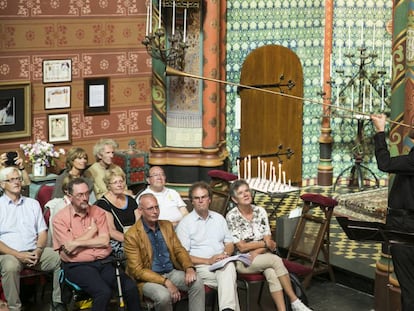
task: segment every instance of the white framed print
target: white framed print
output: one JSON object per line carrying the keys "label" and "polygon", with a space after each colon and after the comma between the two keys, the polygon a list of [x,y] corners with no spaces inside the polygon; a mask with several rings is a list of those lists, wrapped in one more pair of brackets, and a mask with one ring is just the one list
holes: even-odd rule
{"label": "white framed print", "polygon": [[45,109],[57,109],[70,108],[71,104],[71,87],[69,86],[53,86],[49,87],[45,87]]}

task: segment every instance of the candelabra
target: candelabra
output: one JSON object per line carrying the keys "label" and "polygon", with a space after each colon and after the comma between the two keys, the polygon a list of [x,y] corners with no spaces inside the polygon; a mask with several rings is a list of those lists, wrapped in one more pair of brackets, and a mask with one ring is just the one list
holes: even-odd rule
{"label": "candelabra", "polygon": [[363,171],[369,173],[375,180],[376,185],[379,186],[379,182],[375,174],[367,167],[362,164],[365,153],[364,138],[364,134],[366,122],[369,118],[369,113],[388,112],[388,97],[386,77],[385,78],[386,71],[381,68],[381,70],[377,70],[375,63],[377,56],[372,49],[368,51],[364,46],[358,49],[360,55],[354,55],[349,52],[345,54],[345,58],[348,59],[353,68],[359,68],[354,74],[345,74],[345,70],[335,70],[339,77],[332,81],[328,82],[335,91],[331,100],[332,115],[343,118],[345,120],[356,120],[357,129],[352,152],[354,163],[350,166],[344,169],[338,176],[334,184],[334,188],[345,173],[350,170],[349,186],[354,186],[358,185],[359,189],[363,189],[364,176]]}
{"label": "candelabra", "polygon": [[[200,0],[159,0],[153,6],[153,0],[149,0],[147,7],[146,36],[142,42],[145,46],[148,53],[153,58],[161,60],[164,64],[179,70],[184,69],[184,61],[185,51],[187,47],[186,41],[187,19],[188,10],[193,8],[198,9],[200,5]],[[157,28],[153,27],[154,18],[153,17],[153,12],[158,6],[158,24],[156,20]],[[171,21],[171,27],[167,27],[163,22],[163,14],[164,20]],[[177,21],[182,21],[182,29],[177,27]],[[176,19],[179,15],[179,20]]]}

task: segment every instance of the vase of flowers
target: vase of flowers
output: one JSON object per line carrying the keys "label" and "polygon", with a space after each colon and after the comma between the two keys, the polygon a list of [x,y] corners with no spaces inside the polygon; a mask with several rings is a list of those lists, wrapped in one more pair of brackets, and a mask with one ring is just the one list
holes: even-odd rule
{"label": "vase of flowers", "polygon": [[54,159],[58,158],[65,153],[64,149],[55,150],[54,145],[44,141],[38,139],[35,143],[31,144],[21,144],[20,147],[23,151],[25,156],[32,165],[32,172],[34,177],[42,177],[46,176],[46,168],[54,165]]}

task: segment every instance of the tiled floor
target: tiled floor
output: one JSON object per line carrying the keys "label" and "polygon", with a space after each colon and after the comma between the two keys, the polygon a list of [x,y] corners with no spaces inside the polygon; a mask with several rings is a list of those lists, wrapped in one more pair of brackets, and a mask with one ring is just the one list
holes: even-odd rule
{"label": "tiled floor", "polygon": [[[324,278],[317,278],[312,281],[311,285],[306,291],[307,296],[309,301],[309,305],[312,310],[319,311],[370,311],[374,309],[374,301],[372,296],[363,292],[355,290],[340,284],[335,284]],[[256,301],[258,288],[253,285],[252,290],[253,292],[252,296],[251,307],[250,311],[257,310],[267,311],[276,310],[271,300],[267,290],[264,291],[264,296],[262,297],[261,308],[256,304]],[[26,310],[31,311],[50,311],[50,306],[47,302],[47,296],[42,301],[39,297],[37,303],[32,303],[26,304]],[[240,292],[240,302],[244,301],[244,294]],[[114,306],[110,311],[116,311],[118,307]],[[241,305],[242,311],[246,311],[245,306]]]}

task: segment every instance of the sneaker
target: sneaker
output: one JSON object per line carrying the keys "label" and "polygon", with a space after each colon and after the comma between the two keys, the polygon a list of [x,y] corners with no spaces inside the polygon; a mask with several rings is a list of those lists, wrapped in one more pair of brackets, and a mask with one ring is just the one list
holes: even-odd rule
{"label": "sneaker", "polygon": [[304,304],[303,304],[301,300],[298,299],[291,303],[292,311],[313,311],[309,308]]}

